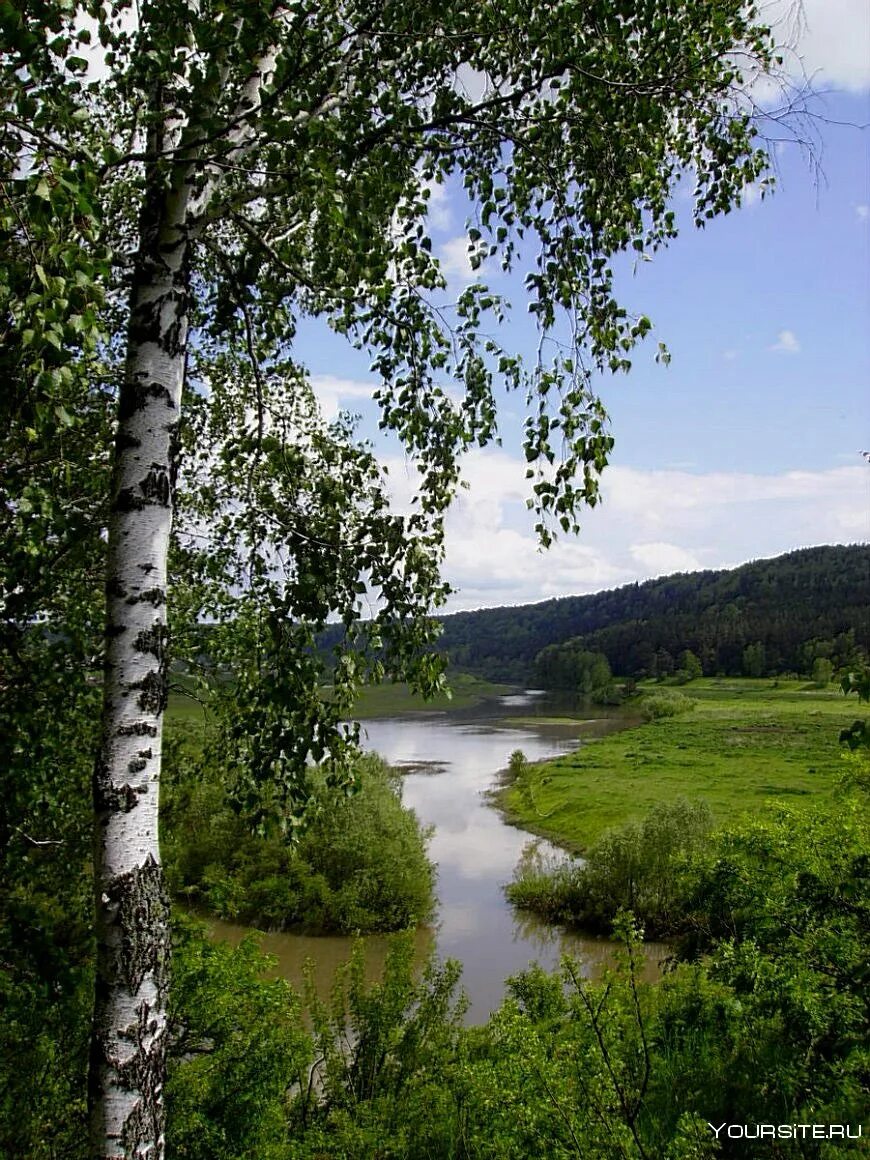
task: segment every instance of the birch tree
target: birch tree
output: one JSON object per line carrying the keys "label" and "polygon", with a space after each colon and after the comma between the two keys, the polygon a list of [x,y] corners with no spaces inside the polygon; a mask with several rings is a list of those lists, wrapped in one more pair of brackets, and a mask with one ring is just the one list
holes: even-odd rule
{"label": "birch tree", "polygon": [[[459,484],[462,452],[495,439],[498,392],[515,391],[525,400],[529,498],[542,544],[576,530],[582,505],[595,503],[612,442],[598,386],[602,373],[624,371],[652,322],[629,314],[615,296],[613,262],[622,253],[649,258],[678,232],[671,197],[679,180],[691,183],[696,224],[731,209],[766,168],[744,90],[753,73],[771,63],[770,38],[753,5],[733,0],[427,2],[145,0],[138,4],[56,1],[4,7],[3,236],[18,275],[1,282],[7,356],[20,388],[10,414],[12,437],[54,446],[64,425],[77,429],[107,396],[116,408],[110,477],[105,483],[106,564],[102,731],[94,779],[97,964],[90,1086],[93,1157],[161,1157],[168,972],[168,909],[160,865],[157,824],[162,728],[167,692],[170,545],[187,579],[174,598],[251,633],[270,661],[266,671],[243,673],[235,690],[246,717],[227,737],[256,814],[268,800],[287,825],[298,817],[306,760],[335,758],[352,739],[338,724],[358,681],[403,673],[430,690],[440,679],[426,614],[445,597],[439,576],[444,514]],[[294,337],[315,318],[369,354],[383,426],[396,434],[419,471],[418,503],[410,517],[391,514],[380,466],[346,423],[325,427],[312,403],[308,369],[295,359]],[[467,198],[467,254],[479,277],[452,299],[430,236],[432,190],[442,185]],[[510,305],[485,279],[486,269],[525,270],[525,301],[542,337],[537,360],[525,365],[510,344]],[[332,613],[348,632],[336,666],[337,701],[327,708],[313,694],[312,632]],[[5,505],[21,536],[34,535],[20,488]]]}

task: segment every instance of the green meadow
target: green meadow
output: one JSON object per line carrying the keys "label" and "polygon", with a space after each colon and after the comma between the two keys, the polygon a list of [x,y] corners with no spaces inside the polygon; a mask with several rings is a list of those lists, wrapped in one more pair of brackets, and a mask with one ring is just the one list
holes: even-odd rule
{"label": "green meadow", "polygon": [[[364,688],[357,703],[355,713],[361,719],[368,719],[398,716],[410,713],[432,713],[472,708],[484,700],[511,692],[512,686],[493,683],[466,673],[454,673],[449,678],[450,693],[442,693],[428,701],[410,691],[407,685],[388,683]],[[193,695],[193,683],[186,676],[174,675],[171,681],[167,718],[170,725],[195,726],[208,722],[207,703]],[[321,695],[327,699],[330,694],[330,686],[322,686]]]}
{"label": "green meadow", "polygon": [[[837,688],[817,689],[802,681],[705,678],[693,681],[678,691],[695,701],[691,710],[679,716],[663,718],[583,742],[575,752],[528,768],[521,782],[507,783],[495,797],[510,822],[551,838],[572,850],[581,851],[606,830],[643,817],[653,805],[681,798],[706,801],[718,822],[755,811],[770,798],[810,804],[817,795],[828,796],[842,767],[838,733],[858,716],[857,702],[847,700]],[[655,697],[663,687],[654,684],[642,684],[639,692]]]}
{"label": "green meadow", "polygon": [[428,701],[410,691],[406,685],[389,683],[364,688],[356,706],[356,715],[362,719],[392,717],[410,713],[428,713],[471,708],[486,699],[511,692],[510,686],[493,683],[466,673],[452,673],[449,677],[450,694],[440,694]]}

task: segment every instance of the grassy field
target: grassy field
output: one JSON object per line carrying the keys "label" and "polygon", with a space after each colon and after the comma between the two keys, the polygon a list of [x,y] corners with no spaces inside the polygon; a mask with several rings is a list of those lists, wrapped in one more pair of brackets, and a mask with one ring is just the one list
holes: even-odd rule
{"label": "grassy field", "polygon": [[[531,791],[521,794],[517,786],[506,785],[497,795],[497,802],[511,821],[580,851],[606,829],[643,816],[653,804],[681,797],[706,800],[718,821],[755,809],[765,800],[779,798],[810,803],[815,795],[829,793],[842,767],[838,732],[860,715],[856,701],[846,699],[838,689],[817,690],[803,681],[699,679],[678,690],[696,701],[694,709],[684,715],[655,721],[585,743],[574,753],[532,767],[525,780]],[[652,693],[660,687],[653,685],[640,690]]]}
{"label": "grassy field", "polygon": [[510,687],[491,683],[468,674],[456,673],[449,677],[452,696],[441,695],[428,702],[418,696],[413,696],[405,685],[387,684],[365,688],[356,708],[356,712],[360,719],[399,716],[407,713],[432,712],[470,708],[487,698],[510,692]]}
{"label": "grassy field", "polygon": [[[452,696],[441,695],[430,701],[412,695],[406,685],[387,684],[365,688],[357,704],[356,715],[361,719],[398,716],[409,713],[421,713],[470,708],[487,698],[510,692],[510,687],[491,683],[465,673],[455,673],[449,679]],[[170,723],[182,725],[198,725],[207,720],[207,707],[189,695],[190,683],[174,675],[172,681],[167,716]],[[323,688],[323,695],[329,696],[329,688]]]}

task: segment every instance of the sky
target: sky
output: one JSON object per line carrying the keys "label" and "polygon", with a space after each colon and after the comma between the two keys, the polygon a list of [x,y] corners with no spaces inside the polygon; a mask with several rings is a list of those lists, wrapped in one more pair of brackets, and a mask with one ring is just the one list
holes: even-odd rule
{"label": "sky", "polygon": [[[448,516],[445,576],[456,589],[446,611],[525,603],[563,595],[584,594],[677,571],[726,567],[812,545],[870,540],[870,422],[870,6],[866,0],[804,0],[805,24],[787,62],[795,73],[802,69],[813,81],[812,158],[796,143],[770,142],[777,187],[771,197],[750,189],[742,209],[697,231],[689,222],[677,240],[634,273],[627,267],[618,284],[625,306],[652,319],[656,330],[635,353],[632,372],[596,383],[610,414],[616,448],[602,479],[603,504],[585,514],[579,536],[563,536],[545,553],[538,549],[526,495],[517,399],[508,399],[498,415],[502,446],[469,453],[463,464],[468,487]],[[326,414],[347,410],[360,415],[360,434],[373,438],[390,471],[396,503],[409,503],[414,474],[395,444],[380,444],[371,394],[376,385],[363,356],[320,334],[298,340]],[[467,210],[457,193],[441,190],[431,218],[434,243],[455,294],[469,278],[463,234]],[[522,301],[521,279],[502,286],[497,275],[492,283],[513,301],[512,339],[529,351],[536,340]],[[658,340],[666,342],[673,359],[667,367],[653,361]],[[767,8],[775,21],[787,6],[778,0]],[[784,23],[778,26],[782,40],[794,31]]]}

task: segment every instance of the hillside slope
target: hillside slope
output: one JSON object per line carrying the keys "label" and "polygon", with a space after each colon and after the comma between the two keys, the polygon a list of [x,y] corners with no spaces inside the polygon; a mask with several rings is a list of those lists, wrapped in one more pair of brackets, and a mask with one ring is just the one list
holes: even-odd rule
{"label": "hillside slope", "polygon": [[451,665],[494,680],[521,681],[535,679],[535,656],[545,647],[579,637],[578,646],[605,653],[614,672],[626,676],[654,675],[657,665],[666,667],[686,648],[697,654],[707,675],[744,673],[747,647],[759,645],[751,654],[760,674],[787,671],[808,673],[816,656],[829,656],[835,665],[849,663],[857,650],[870,650],[870,545],[812,547],[728,570],[678,574],[591,595],[556,599],[534,604],[459,613],[443,618],[444,632],[438,646],[449,656]]}

